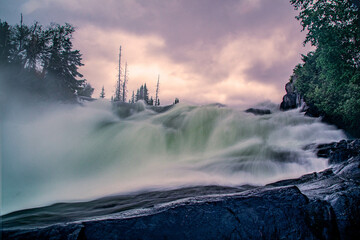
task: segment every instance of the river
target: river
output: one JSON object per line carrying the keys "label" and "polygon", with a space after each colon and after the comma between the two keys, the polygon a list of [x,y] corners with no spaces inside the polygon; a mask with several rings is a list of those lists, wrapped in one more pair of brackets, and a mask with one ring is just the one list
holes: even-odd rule
{"label": "river", "polygon": [[[140,203],[147,199],[155,199],[154,202],[169,202],[183,197],[219,192],[216,186],[222,186],[224,190],[245,185],[261,185],[283,179],[298,177],[309,172],[319,171],[327,167],[326,159],[317,158],[311,150],[305,150],[304,146],[314,143],[322,143],[336,141],[346,138],[344,133],[333,126],[323,123],[319,119],[306,117],[297,109],[285,112],[279,112],[277,104],[263,103],[254,107],[271,109],[272,114],[259,116],[237,109],[215,104],[200,106],[185,104],[177,104],[165,112],[157,113],[147,108],[141,101],[130,107],[125,105],[114,110],[110,102],[101,100],[81,105],[52,104],[40,106],[30,106],[25,109],[15,108],[2,118],[2,215],[23,209],[45,206],[65,201],[74,204],[80,201],[85,202],[100,198],[116,196],[117,205],[121,208],[120,196],[130,196],[133,200],[131,209],[146,207]],[[184,189],[176,192],[176,197],[170,193],[177,189]],[[157,194],[149,196],[150,191]]]}

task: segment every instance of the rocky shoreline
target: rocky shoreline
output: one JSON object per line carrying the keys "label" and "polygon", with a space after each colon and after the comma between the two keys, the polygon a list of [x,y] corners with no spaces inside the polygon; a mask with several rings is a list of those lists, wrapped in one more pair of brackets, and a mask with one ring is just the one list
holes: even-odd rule
{"label": "rocky shoreline", "polygon": [[280,105],[280,110],[285,111],[297,108],[301,108],[300,111],[304,112],[304,115],[310,117],[317,117],[315,118],[321,117],[321,121],[329,124],[337,126],[339,128],[344,130],[348,136],[356,138],[360,138],[360,133],[359,129],[351,128],[344,123],[338,116],[334,116],[328,115],[316,107],[313,103],[304,101],[302,93],[297,90],[294,84],[296,80],[296,76],[292,76],[289,82],[285,84],[285,89],[286,93],[283,97],[282,101]]}
{"label": "rocky shoreline", "polygon": [[351,140],[337,143],[305,146],[317,152],[318,156],[328,158],[332,165],[327,169],[321,172],[308,174],[296,179],[284,180],[238,193],[189,198],[183,201],[155,207],[150,212],[126,217],[111,216],[102,218],[58,224],[45,227],[2,229],[2,239],[9,239],[357,239],[360,233],[360,140]]}

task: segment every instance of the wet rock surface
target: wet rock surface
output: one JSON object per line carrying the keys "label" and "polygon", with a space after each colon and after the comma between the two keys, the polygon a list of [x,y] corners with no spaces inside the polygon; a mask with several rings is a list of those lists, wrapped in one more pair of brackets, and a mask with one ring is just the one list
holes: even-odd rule
{"label": "wet rock surface", "polygon": [[90,218],[76,221],[64,222],[43,227],[29,227],[23,226],[6,228],[2,229],[2,239],[358,239],[360,232],[360,147],[359,140],[354,140],[313,146],[318,155],[329,159],[332,164],[329,168],[321,172],[308,174],[296,179],[290,179],[277,182],[260,187],[245,188],[240,192],[193,197],[170,203],[157,205],[148,208],[147,212],[122,215],[111,214],[100,218]]}
{"label": "wet rock surface", "polygon": [[313,103],[308,101],[304,98],[303,94],[296,89],[294,83],[297,77],[292,75],[291,82],[286,83],[285,87],[286,93],[283,97],[282,101],[279,108],[283,111],[299,108],[301,107],[300,111],[304,113],[305,116],[310,117],[314,117],[316,118],[321,117],[322,122],[337,126],[338,128],[342,129],[346,132],[348,136],[358,138],[360,137],[360,129],[356,127],[352,127],[341,118],[343,117],[336,115],[332,115],[326,114],[324,110],[320,109]]}
{"label": "wet rock surface", "polygon": [[271,114],[271,111],[268,109],[262,109],[250,108],[244,111],[248,113],[253,113],[255,115],[264,115]]}
{"label": "wet rock surface", "polygon": [[300,107],[301,105],[301,99],[300,95],[296,90],[294,85],[293,82],[288,82],[285,86],[286,93],[283,97],[282,101],[280,105],[280,109],[284,111]]}
{"label": "wet rock surface", "polygon": [[322,144],[317,146],[317,155],[320,157],[329,158],[329,163],[332,164],[337,163],[341,163],[352,157],[359,155],[360,149],[360,139],[355,139],[357,140],[343,140],[339,142],[336,142],[328,144]]}

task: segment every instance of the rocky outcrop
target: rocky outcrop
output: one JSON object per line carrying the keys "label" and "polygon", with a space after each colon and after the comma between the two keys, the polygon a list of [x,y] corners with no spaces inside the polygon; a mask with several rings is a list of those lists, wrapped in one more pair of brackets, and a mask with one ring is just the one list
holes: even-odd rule
{"label": "rocky outcrop", "polygon": [[345,161],[350,158],[358,156],[358,155],[360,151],[360,139],[355,139],[357,140],[343,140],[339,142],[332,143],[326,144],[321,144],[317,146],[317,155],[320,157],[328,158],[330,164],[341,163]]}
{"label": "rocky outcrop", "polygon": [[268,109],[260,109],[254,108],[250,108],[246,110],[245,111],[245,112],[254,114],[255,115],[264,115],[271,114],[271,111]]}
{"label": "rocky outcrop", "polygon": [[[348,136],[360,138],[360,129],[356,127],[352,126],[348,123],[344,122],[342,116],[336,114],[330,115],[325,113],[323,109],[319,109],[314,103],[306,101],[306,99],[303,99],[303,94],[296,90],[294,85],[294,81],[295,83],[297,78],[294,74],[289,81],[285,86],[286,93],[283,97],[283,100],[280,105],[280,110],[284,111],[302,107],[300,112],[304,112],[304,115],[310,117],[317,117],[315,118],[321,117],[321,121],[330,124],[334,125],[341,129],[342,129],[346,132]],[[337,104],[341,104],[340,102]]]}
{"label": "rocky outcrop", "polygon": [[197,202],[188,201],[178,205],[170,206],[153,214],[122,219],[109,219],[89,221],[78,223],[72,223],[64,225],[56,225],[39,229],[3,231],[3,239],[110,239],[321,239],[339,239],[339,232],[335,221],[336,217],[329,203],[320,200],[316,201],[309,200],[296,186],[287,186],[285,187],[269,187],[252,191],[236,196],[215,198]]}
{"label": "rocky outcrop", "polygon": [[283,96],[283,99],[280,105],[280,109],[286,111],[284,110],[288,110],[300,107],[301,105],[301,98],[299,93],[297,92],[293,83],[293,81],[289,82],[285,85],[286,95]]}
{"label": "rocky outcrop", "polygon": [[308,174],[299,178],[280,181],[260,187],[248,188],[241,192],[188,198],[183,200],[157,206],[151,207],[145,212],[122,215],[114,214],[102,217],[72,222],[60,223],[45,227],[16,227],[1,230],[3,239],[357,239],[360,234],[360,140],[354,140],[328,144],[306,146],[317,152],[319,156],[329,158],[330,162],[335,163],[331,167],[321,172]]}

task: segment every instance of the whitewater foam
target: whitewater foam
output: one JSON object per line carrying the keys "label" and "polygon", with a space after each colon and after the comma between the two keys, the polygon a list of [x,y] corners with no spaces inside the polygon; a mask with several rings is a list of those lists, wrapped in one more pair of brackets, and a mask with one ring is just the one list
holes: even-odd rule
{"label": "whitewater foam", "polygon": [[307,144],[337,141],[346,137],[344,133],[333,126],[322,123],[319,119],[305,117],[298,109],[281,113],[276,105],[267,103],[266,107],[271,108],[272,115],[259,116],[219,105],[195,106],[179,104],[164,112],[157,113],[145,107],[144,103],[138,103],[134,106],[126,105],[119,106],[114,110],[108,101],[96,101],[82,106],[52,105],[39,113],[36,107],[28,108],[26,112],[19,111],[3,117],[2,134],[3,142],[2,157],[2,214],[16,210],[63,201],[73,201],[89,199],[114,194],[134,192],[146,189],[169,189],[184,186],[193,186],[215,184],[227,186],[237,186],[243,184],[264,184],[281,179],[297,177],[305,173],[322,170],[328,166],[326,160],[317,158],[312,152],[303,149]]}

